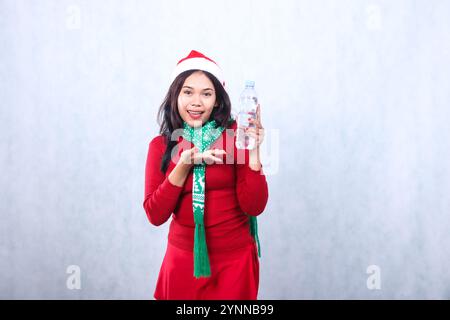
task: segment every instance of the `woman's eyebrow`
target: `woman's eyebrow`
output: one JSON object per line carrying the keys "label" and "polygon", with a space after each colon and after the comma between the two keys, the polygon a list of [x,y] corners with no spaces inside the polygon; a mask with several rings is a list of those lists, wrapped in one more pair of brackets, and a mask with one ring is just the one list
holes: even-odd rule
{"label": "woman's eyebrow", "polygon": [[[183,86],[183,88],[188,88],[192,90],[193,90],[195,89],[189,86]],[[201,91],[211,90],[214,91],[214,89],[210,88],[206,88]]]}

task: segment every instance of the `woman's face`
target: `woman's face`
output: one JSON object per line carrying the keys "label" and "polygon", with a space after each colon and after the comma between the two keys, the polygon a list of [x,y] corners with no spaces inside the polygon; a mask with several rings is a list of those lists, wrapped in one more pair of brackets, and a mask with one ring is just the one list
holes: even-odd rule
{"label": "woman's face", "polygon": [[187,78],[184,83],[178,97],[178,110],[182,119],[192,127],[199,127],[209,120],[211,114],[216,103],[216,95],[213,83],[202,71],[196,71]]}

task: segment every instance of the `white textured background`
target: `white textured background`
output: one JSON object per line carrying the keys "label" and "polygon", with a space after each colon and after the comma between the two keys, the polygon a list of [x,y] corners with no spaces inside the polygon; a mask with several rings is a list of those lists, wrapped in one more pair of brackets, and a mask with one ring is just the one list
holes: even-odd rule
{"label": "white textured background", "polygon": [[[450,89],[450,1],[444,0],[246,1],[117,1],[0,0],[0,298],[125,299],[151,299],[166,245],[168,224],[158,228],[149,224],[142,206],[145,163],[149,141],[157,134],[156,112],[168,88],[168,78],[175,63],[194,48],[214,58],[223,67],[231,99],[235,102],[246,79],[255,79],[262,107],[262,121],[267,130],[279,131],[278,153],[269,155],[278,164],[268,177],[270,199],[266,209],[259,220],[262,249],[260,299],[385,298],[450,298],[450,169]],[[68,265],[80,266],[82,290],[69,290],[66,286]],[[369,290],[366,284],[369,265],[378,265],[381,271],[381,289]]]}

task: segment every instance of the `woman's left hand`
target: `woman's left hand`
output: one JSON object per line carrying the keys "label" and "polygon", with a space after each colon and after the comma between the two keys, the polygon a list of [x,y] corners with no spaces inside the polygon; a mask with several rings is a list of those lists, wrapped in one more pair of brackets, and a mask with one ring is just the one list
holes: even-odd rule
{"label": "woman's left hand", "polygon": [[256,144],[254,149],[256,149],[260,146],[264,139],[264,129],[261,122],[260,106],[258,103],[256,111],[256,118],[254,119],[249,119],[249,124],[253,124],[254,126],[255,127],[250,127],[245,129],[245,132],[250,136],[254,138],[255,138]]}

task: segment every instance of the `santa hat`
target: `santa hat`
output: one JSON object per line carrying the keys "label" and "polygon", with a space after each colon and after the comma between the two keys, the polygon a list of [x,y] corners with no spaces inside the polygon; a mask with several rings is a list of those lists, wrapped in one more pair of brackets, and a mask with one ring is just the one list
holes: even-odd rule
{"label": "santa hat", "polygon": [[173,82],[176,77],[183,72],[189,70],[194,70],[192,69],[206,71],[210,73],[216,77],[222,85],[225,88],[225,83],[222,72],[220,68],[217,63],[208,57],[197,51],[192,50],[187,57],[180,60],[177,65],[171,76],[171,82]]}

